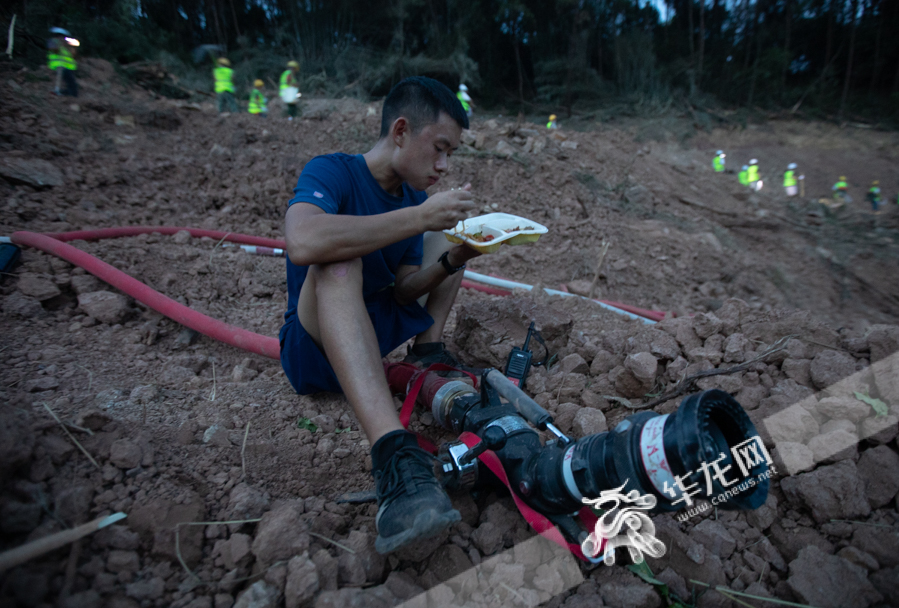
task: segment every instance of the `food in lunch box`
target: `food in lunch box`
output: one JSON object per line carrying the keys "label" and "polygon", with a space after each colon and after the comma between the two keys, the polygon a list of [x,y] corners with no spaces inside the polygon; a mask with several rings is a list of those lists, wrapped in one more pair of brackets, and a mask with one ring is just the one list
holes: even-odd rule
{"label": "food in lunch box", "polygon": [[524,227],[516,226],[516,227],[508,229],[504,229],[502,230],[506,233],[510,233],[518,231],[534,230],[533,226],[528,226]]}
{"label": "food in lunch box", "polygon": [[489,242],[496,238],[492,235],[483,235],[482,232],[476,232],[478,233],[468,234],[463,233],[463,236],[477,242]]}

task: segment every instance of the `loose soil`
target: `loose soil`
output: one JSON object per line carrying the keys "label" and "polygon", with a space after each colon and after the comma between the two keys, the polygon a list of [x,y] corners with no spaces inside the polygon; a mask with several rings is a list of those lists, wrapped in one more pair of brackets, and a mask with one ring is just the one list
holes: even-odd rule
{"label": "loose soil", "polygon": [[[595,286],[601,298],[671,313],[654,329],[602,309],[589,301],[516,292],[507,298],[462,289],[448,324],[446,340],[467,364],[500,366],[535,318],[555,357],[549,370],[535,368],[527,390],[574,436],[603,431],[634,412],[627,406],[650,400],[693,372],[747,362],[788,334],[787,350],[734,374],[701,380],[697,387],[727,389],[748,409],[755,423],[802,400],[815,430],[779,438],[812,454],[818,433],[853,432],[858,446],[774,482],[768,504],[754,513],[707,511],[681,523],[670,513],[652,517],[670,552],[649,565],[685,602],[722,607],[732,601],[689,582],[693,580],[817,606],[850,589],[854,606],[899,605],[899,457],[896,453],[899,394],[871,373],[861,383],[890,410],[874,434],[868,414],[824,416],[806,403],[829,398],[828,387],[899,350],[899,232],[897,134],[821,124],[777,121],[695,134],[688,118],[600,124],[574,123],[550,136],[537,124],[495,116],[476,118],[435,192],[469,183],[483,212],[509,212],[546,225],[550,231],[532,246],[505,247],[468,265],[477,272],[575,293],[588,292],[603,242],[610,243]],[[11,606],[394,606],[477,564],[490,590],[459,587],[434,605],[659,606],[657,591],[622,567],[582,566],[577,582],[554,576],[540,560],[489,559],[533,536],[509,498],[493,492],[453,497],[465,517],[449,534],[384,560],[372,548],[377,507],[373,502],[338,502],[342,495],[372,490],[370,447],[342,394],[295,395],[277,363],[196,335],[130,299],[113,299],[90,314],[83,294],[114,290],[60,259],[25,249],[20,265],[0,282],[0,548],[5,549],[115,511],[130,515],[118,526],[19,567],[0,577],[0,603]],[[80,73],[83,95],[77,99],[52,97],[46,76],[2,63],[0,235],[133,225],[187,226],[282,239],[285,205],[304,163],[320,153],[366,151],[376,140],[381,106],[352,100],[308,99],[302,119],[288,122],[274,103],[270,117],[217,116],[213,104],[161,100],[127,83],[104,61],[86,60]],[[286,302],[284,259],[251,255],[212,240],[155,235],[73,244],[197,311],[266,336],[277,336]],[[766,188],[752,195],[730,174],[714,174],[710,159],[717,148],[726,150],[729,168],[758,157]],[[855,203],[834,212],[818,203],[840,175],[848,175]],[[788,162],[797,162],[806,178],[806,198],[787,199],[778,185]],[[426,412],[413,414],[411,428],[435,439],[451,439]],[[887,200],[878,216],[863,199],[871,179],[879,179]],[[52,409],[99,466],[95,467],[47,412]],[[828,499],[812,491],[824,478],[839,480]],[[235,522],[264,520],[180,528],[177,551],[173,531],[178,522]],[[652,408],[661,413],[675,411],[677,399]],[[544,582],[520,594],[521,580]]]}

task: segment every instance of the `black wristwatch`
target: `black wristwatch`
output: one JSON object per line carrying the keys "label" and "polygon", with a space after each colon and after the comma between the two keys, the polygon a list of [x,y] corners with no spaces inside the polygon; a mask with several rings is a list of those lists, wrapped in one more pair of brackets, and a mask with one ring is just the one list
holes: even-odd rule
{"label": "black wristwatch", "polygon": [[466,264],[463,263],[461,266],[455,267],[450,264],[448,260],[448,256],[449,252],[447,250],[439,257],[439,261],[442,265],[448,275],[452,275],[466,268]]}

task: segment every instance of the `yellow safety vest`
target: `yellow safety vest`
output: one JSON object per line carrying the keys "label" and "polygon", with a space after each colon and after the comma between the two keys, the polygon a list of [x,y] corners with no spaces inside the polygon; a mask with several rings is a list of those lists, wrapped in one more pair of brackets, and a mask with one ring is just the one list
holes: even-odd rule
{"label": "yellow safety vest", "polygon": [[744,185],[748,185],[749,183],[748,174],[748,170],[741,170],[738,175],[739,180],[740,184]]}
{"label": "yellow safety vest", "polygon": [[848,188],[848,184],[844,181],[839,181],[833,186],[833,190],[844,190]]}
{"label": "yellow safety vest", "polygon": [[789,187],[797,185],[797,181],[795,176],[795,172],[792,170],[787,170],[784,175],[784,184],[783,182],[784,187]]}
{"label": "yellow safety vest", "polygon": [[466,113],[470,111],[470,106],[468,102],[463,98],[463,94],[462,90],[457,92],[457,97]]}
{"label": "yellow safety vest", "polygon": [[713,160],[713,167],[715,172],[723,172],[725,169],[725,162],[721,157],[717,156]]}
{"label": "yellow safety vest", "polygon": [[217,93],[229,92],[233,93],[235,92],[235,88],[232,82],[233,69],[223,66],[219,66],[214,69],[215,91]]}
{"label": "yellow safety vest", "polygon": [[69,49],[65,43],[61,43],[57,49],[51,49],[48,53],[48,66],[51,70],[55,70],[61,67],[70,70],[77,70],[77,64]]}
{"label": "yellow safety vest", "polygon": [[750,165],[748,171],[747,177],[749,182],[751,183],[759,180],[759,170],[757,165]]}
{"label": "yellow safety vest", "polygon": [[295,78],[292,77],[292,72],[289,68],[281,74],[280,79],[279,93],[284,91],[284,89],[292,86],[296,86]]}
{"label": "yellow safety vest", "polygon": [[248,111],[251,114],[257,114],[266,112],[266,101],[263,95],[258,89],[254,88],[251,92],[249,100]]}

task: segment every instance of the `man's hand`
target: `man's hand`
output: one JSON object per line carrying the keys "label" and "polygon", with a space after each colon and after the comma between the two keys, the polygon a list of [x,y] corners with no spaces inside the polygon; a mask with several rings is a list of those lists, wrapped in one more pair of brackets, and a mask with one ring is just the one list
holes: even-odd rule
{"label": "man's hand", "polygon": [[430,197],[417,207],[421,224],[421,232],[430,231],[440,231],[446,229],[454,228],[458,222],[467,218],[469,212],[475,209],[476,205],[472,200],[470,189],[472,184],[468,183],[460,189],[454,189],[438,193]]}
{"label": "man's hand", "polygon": [[457,267],[468,262],[470,260],[483,254],[482,253],[464,244],[460,244],[449,250],[447,260],[451,266]]}

